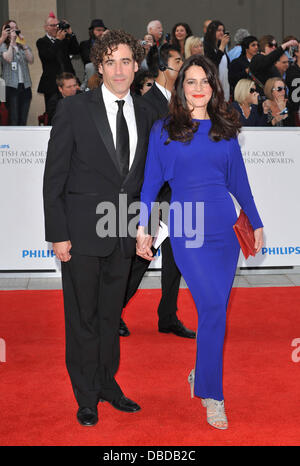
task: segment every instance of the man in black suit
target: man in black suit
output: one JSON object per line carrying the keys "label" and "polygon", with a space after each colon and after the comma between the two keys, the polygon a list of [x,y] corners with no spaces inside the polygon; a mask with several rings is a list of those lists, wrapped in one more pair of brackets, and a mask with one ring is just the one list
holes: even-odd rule
{"label": "man in black suit", "polygon": [[105,25],[104,24],[102,19],[93,19],[89,28],[89,33],[90,37],[88,40],[80,42],[80,54],[84,65],[91,62],[90,54],[93,43],[94,44],[95,40],[101,38],[101,37],[106,30],[107,29]]}
{"label": "man in black suit", "polygon": [[56,79],[58,75],[64,72],[75,74],[75,72],[71,62],[70,55],[79,54],[79,45],[76,37],[71,28],[65,29],[58,29],[59,22],[57,18],[50,17],[46,20],[45,27],[46,35],[43,37],[37,40],[36,44],[42,65],[43,71],[38,87],[38,92],[44,94],[46,113],[47,111],[47,105],[49,100],[53,94],[57,93]]}
{"label": "man in black suit", "polygon": [[[154,107],[160,118],[166,117],[168,113],[168,105],[171,97],[171,93],[176,79],[183,62],[179,50],[174,46],[167,44],[163,44],[159,49],[155,46],[150,49],[147,58],[147,64],[152,75],[156,76],[154,84],[151,88],[142,98]],[[170,239],[166,238],[163,242],[161,247],[162,253],[162,270],[161,274],[162,292],[162,297],[158,309],[158,326],[159,332],[166,333],[172,333],[178,336],[188,338],[196,338],[195,332],[186,328],[177,316],[177,301],[181,276],[180,272],[175,263],[171,246]],[[149,261],[137,256],[134,259],[130,275],[125,302],[125,306],[136,291],[149,265]],[[168,183],[165,183],[160,192],[157,201],[170,203],[171,197],[171,191]],[[121,318],[119,331],[121,336],[128,336],[130,333],[125,323]]]}
{"label": "man in black suit", "polygon": [[231,95],[234,96],[234,90],[236,85],[240,79],[249,79],[250,62],[253,58],[258,52],[259,45],[256,36],[248,36],[242,40],[241,45],[242,49],[240,57],[236,58],[230,63],[228,71],[228,77],[231,89]]}
{"label": "man in black suit", "polygon": [[[98,420],[97,406],[99,401],[108,401],[114,408],[126,412],[137,412],[140,408],[138,404],[125,397],[115,378],[119,363],[119,324],[132,258],[135,254],[136,237],[127,233],[131,219],[139,216],[128,214],[128,206],[139,200],[142,183],[150,130],[157,116],[152,108],[142,98],[131,96],[129,90],[143,55],[141,45],[130,35],[121,31],[109,31],[93,50],[93,63],[103,77],[103,85],[95,90],[60,100],[57,108],[49,141],[44,179],[44,201],[46,240],[52,242],[55,255],[61,260],[66,330],[66,362],[78,406],[77,419],[81,425],[95,425]],[[107,219],[108,211],[111,217]]]}

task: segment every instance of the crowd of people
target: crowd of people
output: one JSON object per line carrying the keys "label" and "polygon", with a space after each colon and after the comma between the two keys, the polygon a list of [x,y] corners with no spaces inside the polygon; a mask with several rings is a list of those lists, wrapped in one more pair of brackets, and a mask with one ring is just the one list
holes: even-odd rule
{"label": "crowd of people", "polygon": [[[188,24],[183,22],[176,23],[170,33],[165,34],[161,21],[153,20],[148,23],[144,37],[140,41],[143,47],[144,54],[131,91],[141,96],[150,89],[157,77],[153,60],[161,59],[161,47],[165,44],[169,45],[180,54],[182,61],[193,55],[200,54],[210,59],[217,68],[222,85],[226,101],[238,110],[243,126],[299,126],[298,79],[300,75],[300,56],[297,37],[291,36],[285,37],[280,46],[272,35],[265,35],[258,39],[246,29],[238,29],[232,39],[224,24],[218,20],[206,20],[203,25],[203,34],[195,35]],[[45,23],[45,36],[37,40],[36,44],[43,71],[38,86],[37,92],[43,94],[45,102],[45,113],[36,121],[40,124],[51,125],[57,102],[62,98],[96,88],[101,84],[102,80],[91,59],[91,51],[94,43],[98,40],[109,30],[101,19],[92,19],[89,29],[89,39],[79,43],[69,23],[64,20],[60,21],[51,12]],[[1,119],[0,124],[19,125],[26,125],[32,94],[32,85],[30,75],[30,65],[35,60],[32,52],[15,20],[8,20],[3,24],[0,40],[0,58],[2,66],[1,93],[1,100],[5,102],[8,118]],[[80,56],[84,69],[84,78],[80,81],[76,75],[72,63],[73,56]],[[167,84],[172,66],[166,57],[164,78]]]}

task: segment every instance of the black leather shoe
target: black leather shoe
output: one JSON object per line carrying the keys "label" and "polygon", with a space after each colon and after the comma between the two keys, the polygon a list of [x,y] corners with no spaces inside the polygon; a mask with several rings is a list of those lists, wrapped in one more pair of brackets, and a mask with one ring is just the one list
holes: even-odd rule
{"label": "black leather shoe", "polygon": [[141,408],[138,404],[127,398],[123,395],[118,399],[120,400],[116,401],[111,401],[102,399],[98,400],[101,402],[108,401],[114,408],[124,412],[129,412],[127,413],[135,412],[139,411]]}
{"label": "black leather shoe", "polygon": [[98,421],[98,416],[97,409],[85,407],[82,407],[78,409],[77,416],[78,421],[81,425],[86,426],[94,426]]}
{"label": "black leather shoe", "polygon": [[197,334],[193,331],[185,327],[179,319],[177,322],[172,324],[167,327],[159,327],[159,332],[164,333],[172,333],[178,336],[186,338],[195,339]]}
{"label": "black leather shoe", "polygon": [[130,332],[127,326],[123,320],[124,319],[120,318],[119,335],[125,337],[130,335]]}

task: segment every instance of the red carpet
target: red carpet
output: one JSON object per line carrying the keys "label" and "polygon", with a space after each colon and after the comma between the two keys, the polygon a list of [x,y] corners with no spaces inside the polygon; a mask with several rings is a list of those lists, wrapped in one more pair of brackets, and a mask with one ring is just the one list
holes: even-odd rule
{"label": "red carpet", "polygon": [[[230,427],[227,431],[218,431],[207,425],[199,399],[190,399],[187,376],[194,363],[195,342],[177,337],[158,333],[156,310],[161,290],[140,290],[126,310],[125,319],[132,333],[130,337],[121,339],[121,363],[117,378],[126,395],[139,403],[143,408],[138,414],[127,414],[116,411],[107,403],[99,404],[99,423],[93,428],[82,428],[76,421],[76,405],[64,363],[64,327],[61,291],[0,291],[0,337],[6,341],[6,362],[0,362],[0,445],[121,445],[145,446],[250,445],[300,445],[299,389],[300,385],[300,363],[292,361],[292,341],[300,336],[300,287],[282,288],[235,288],[232,293],[224,360],[224,390]],[[196,312],[188,290],[180,290],[179,316],[188,327],[196,329]]]}

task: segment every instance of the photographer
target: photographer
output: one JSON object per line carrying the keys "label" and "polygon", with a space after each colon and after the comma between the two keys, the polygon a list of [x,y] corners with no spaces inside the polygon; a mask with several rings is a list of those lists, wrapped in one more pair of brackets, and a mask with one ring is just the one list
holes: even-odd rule
{"label": "photographer", "polygon": [[0,47],[0,55],[2,64],[3,76],[5,82],[6,98],[6,104],[9,115],[9,124],[12,126],[26,126],[32,94],[31,87],[32,85],[28,65],[33,63],[34,59],[31,49],[26,44],[25,40],[15,21],[9,20],[3,25],[2,34],[3,42]]}
{"label": "photographer", "polygon": [[46,21],[45,27],[46,35],[42,38],[38,39],[36,43],[43,69],[43,71],[38,88],[38,92],[44,94],[46,110],[47,113],[47,104],[52,95],[57,92],[56,77],[63,72],[67,72],[75,74],[75,72],[71,62],[70,55],[75,54],[79,54],[79,45],[75,35],[67,21],[59,21],[54,17],[49,17]]}

